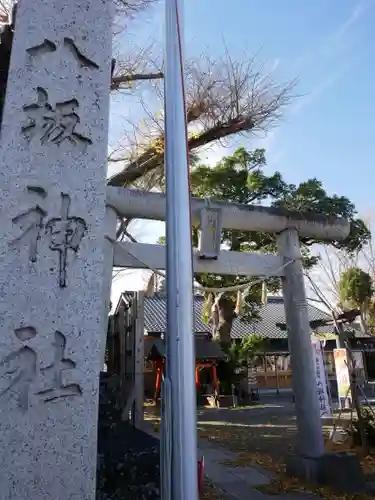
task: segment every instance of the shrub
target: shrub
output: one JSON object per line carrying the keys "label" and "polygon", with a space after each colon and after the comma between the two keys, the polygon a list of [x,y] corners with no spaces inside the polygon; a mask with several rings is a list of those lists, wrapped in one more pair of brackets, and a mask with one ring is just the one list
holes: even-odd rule
{"label": "shrub", "polygon": [[[371,448],[375,448],[375,414],[371,409],[363,408],[362,407],[361,412],[365,432],[367,439],[367,445]],[[352,436],[354,446],[362,446],[360,423],[358,419],[352,421],[348,429],[349,434]]]}

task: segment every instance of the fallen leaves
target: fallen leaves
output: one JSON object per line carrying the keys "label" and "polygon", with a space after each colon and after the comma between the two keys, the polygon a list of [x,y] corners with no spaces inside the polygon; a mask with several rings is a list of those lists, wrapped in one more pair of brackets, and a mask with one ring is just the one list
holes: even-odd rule
{"label": "fallen leaves", "polygon": [[[257,466],[271,473],[274,478],[268,484],[257,487],[260,491],[270,494],[283,494],[287,492],[304,493],[312,493],[327,500],[368,500],[374,496],[364,494],[360,495],[345,495],[336,492],[329,488],[304,483],[297,479],[286,475],[284,458],[294,446],[296,438],[296,427],[293,415],[272,415],[267,418],[261,417],[257,420],[249,418],[240,425],[238,421],[227,421],[224,426],[222,421],[212,422],[199,422],[198,429],[199,437],[220,445],[229,450],[236,452],[237,456],[235,460],[228,461],[224,464],[231,467]],[[368,456],[360,459],[365,474],[375,474],[375,456]],[[344,451],[342,447],[330,444],[329,451]],[[345,445],[350,446],[350,440]],[[358,454],[361,450],[354,450]],[[330,434],[326,429],[326,435]]]}
{"label": "fallen leaves", "polygon": [[206,479],[205,480],[204,492],[200,495],[200,500],[225,500],[226,498],[220,490],[214,486],[214,485],[210,480]]}
{"label": "fallen leaves", "polygon": [[[225,462],[225,465],[236,468],[236,467],[259,466],[271,472],[275,477],[271,480],[269,484],[257,487],[257,489],[265,493],[272,494],[283,494],[287,492],[293,493],[312,493],[327,500],[369,500],[375,497],[367,494],[353,495],[345,495],[334,491],[327,487],[323,487],[313,484],[305,483],[295,478],[287,476],[285,470],[285,464],[283,459],[275,459],[266,454],[257,452],[252,453],[248,452],[246,453],[239,453],[237,458],[231,461]],[[375,471],[375,456],[367,456],[361,462],[366,473]]]}
{"label": "fallen leaves", "polygon": [[240,452],[235,460],[231,460],[223,463],[226,465],[233,467],[237,467],[258,466],[262,467],[273,473],[277,474],[285,472],[285,465],[282,459],[278,460],[264,453],[258,452]]}
{"label": "fallen leaves", "polygon": [[366,475],[375,475],[375,455],[371,454],[361,458],[361,465],[363,470]]}
{"label": "fallen leaves", "polygon": [[255,404],[250,405],[236,406],[232,406],[228,408],[228,410],[235,411],[253,410],[257,409],[261,409],[265,408],[265,405],[255,403]]}
{"label": "fallen leaves", "polygon": [[[294,416],[290,414],[274,414],[266,415],[258,413],[250,416],[251,412],[245,412],[240,416],[241,412],[239,407],[235,412],[227,412],[226,421],[221,414],[205,410],[205,417],[198,416],[198,438],[208,440],[236,453],[236,459],[224,463],[230,467],[239,467],[254,466],[270,472],[273,477],[269,484],[257,487],[260,491],[270,494],[279,494],[290,492],[315,494],[327,500],[369,500],[375,496],[367,495],[344,495],[327,488],[319,487],[313,484],[307,484],[286,475],[284,458],[294,446],[296,441],[296,422]],[[361,464],[365,474],[375,474],[375,456],[361,457]],[[155,430],[159,429],[160,421],[158,409],[147,407],[146,412],[146,418],[152,421]],[[210,484],[206,489],[203,499],[221,500],[220,492]],[[349,451],[350,441],[345,442],[345,446],[332,444],[327,442],[327,451]],[[328,438],[329,432],[329,427],[324,432]],[[361,450],[355,450],[358,454]]]}
{"label": "fallen leaves", "polygon": [[301,493],[314,494],[324,499],[329,500],[373,500],[374,496],[369,494],[358,494],[350,495],[337,492],[327,487],[320,487],[314,484],[307,484],[302,482],[295,478],[291,478],[286,476],[282,476],[276,478],[267,485],[264,485],[257,488],[260,491],[270,494],[284,494],[285,492],[292,493]]}
{"label": "fallen leaves", "polygon": [[296,493],[313,494],[327,500],[369,500],[375,498],[371,495],[365,494],[347,495],[335,492],[328,488],[318,487],[313,484],[304,484],[294,478],[289,478],[286,477],[282,478],[277,478],[267,485],[258,487],[258,490],[264,493],[273,494]]}

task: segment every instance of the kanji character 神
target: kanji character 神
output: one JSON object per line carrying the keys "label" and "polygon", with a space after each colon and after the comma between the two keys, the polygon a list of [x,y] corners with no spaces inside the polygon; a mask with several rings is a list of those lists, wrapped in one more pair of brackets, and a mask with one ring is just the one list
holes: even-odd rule
{"label": "kanji character \u795e", "polygon": [[[43,232],[49,237],[49,249],[59,252],[59,286],[62,288],[66,287],[67,279],[67,262],[68,250],[77,252],[80,244],[87,228],[86,222],[81,217],[69,216],[70,205],[71,201],[69,195],[61,192],[61,217],[51,218],[45,223],[43,222],[48,213],[38,204],[28,210],[13,218],[12,222],[20,226],[22,233],[12,243],[14,243],[26,240],[29,247],[29,258],[32,263],[36,262],[38,253],[38,241],[42,238]],[[27,186],[28,192],[33,192],[43,198],[47,196],[46,192],[43,188]]]}
{"label": "kanji character \u795e", "polygon": [[46,225],[46,232],[50,237],[50,249],[59,252],[59,284],[61,288],[66,287],[66,277],[67,257],[68,249],[76,252],[78,249],[87,227],[84,219],[77,217],[69,217],[70,198],[67,194],[61,193],[61,217],[50,219]]}

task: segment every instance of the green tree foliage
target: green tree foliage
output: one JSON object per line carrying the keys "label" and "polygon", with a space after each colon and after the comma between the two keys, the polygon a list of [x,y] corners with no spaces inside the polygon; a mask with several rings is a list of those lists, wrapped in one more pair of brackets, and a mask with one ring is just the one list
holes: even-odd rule
{"label": "green tree foliage", "polygon": [[222,343],[221,346],[223,350],[227,355],[227,360],[219,362],[217,370],[218,376],[220,383],[220,392],[231,394],[231,385],[243,379],[245,373],[246,373],[249,361],[253,359],[257,354],[266,350],[266,340],[254,335],[249,335],[240,342],[235,342],[230,344]]}
{"label": "green tree foliage", "polygon": [[339,284],[340,299],[343,305],[355,308],[361,308],[371,299],[373,292],[373,284],[372,279],[368,273],[359,268],[349,268],[342,273]]}
{"label": "green tree foliage", "polygon": [[372,302],[372,299],[374,291],[372,278],[367,272],[357,267],[352,267],[344,271],[340,277],[339,286],[339,293],[341,305],[344,310],[350,308],[356,308],[361,311],[360,318],[360,322],[363,333],[368,334],[369,332],[369,326],[372,331],[374,320],[374,306]]}
{"label": "green tree foliage", "polygon": [[[354,204],[346,197],[337,195],[329,196],[323,187],[322,183],[316,179],[310,179],[297,185],[287,183],[279,171],[268,176],[265,171],[266,161],[264,148],[248,151],[240,147],[230,156],[225,157],[214,166],[198,164],[192,166],[190,179],[192,196],[204,198],[211,198],[232,203],[255,204],[296,211],[317,213],[331,217],[344,217],[351,222],[351,231],[349,236],[344,242],[331,242],[335,247],[351,252],[360,250],[370,238],[370,233],[363,221],[358,218]],[[232,251],[260,251],[268,253],[276,253],[276,240],[275,235],[259,232],[246,232],[224,229],[222,233],[222,246]],[[236,314],[236,303],[239,296],[235,293],[216,294],[213,301],[213,306],[218,318],[218,324],[215,330],[215,335],[221,343],[229,342],[232,324]],[[261,300],[262,285],[258,283],[246,289],[242,296],[244,306],[241,312],[241,320],[248,321],[258,319]],[[223,288],[249,281],[249,277],[220,276],[205,274],[197,274],[194,279],[203,286],[211,288]],[[316,264],[316,258],[310,252],[311,245],[318,243],[327,243],[312,239],[302,239],[302,253],[305,267],[309,268]],[[267,289],[272,292],[279,290],[280,284],[278,278],[267,279]],[[198,246],[198,227],[193,227],[193,245]],[[158,242],[164,244],[165,240],[163,236]]]}
{"label": "green tree foliage", "polygon": [[[310,179],[297,185],[287,183],[279,171],[268,176],[265,171],[266,161],[264,148],[248,151],[241,147],[230,156],[225,157],[213,167],[206,165],[198,165],[191,168],[191,188],[193,196],[216,199],[229,202],[245,204],[260,204],[282,209],[319,213],[327,216],[344,217],[350,221],[352,230],[348,239],[343,242],[332,242],[335,246],[352,251],[359,248],[368,241],[370,234],[364,223],[358,218],[354,204],[346,197],[337,195],[329,196],[323,187],[322,183],[316,179]],[[275,235],[258,232],[244,232],[226,229],[222,233],[222,245],[232,251],[253,251],[276,252]],[[236,294],[225,294],[217,298],[219,324],[218,339],[228,340],[235,313]],[[261,285],[249,287],[244,295],[245,306],[242,318],[246,320],[257,317],[261,296]],[[243,277],[217,276],[200,274],[196,276],[196,280],[205,287],[227,287],[247,280]],[[305,264],[308,268],[317,263],[310,252],[310,245],[321,241],[305,238],[302,242],[302,250]],[[267,289],[275,291],[279,286],[279,280],[274,279],[267,282]],[[193,228],[193,244],[197,244],[198,228]]]}

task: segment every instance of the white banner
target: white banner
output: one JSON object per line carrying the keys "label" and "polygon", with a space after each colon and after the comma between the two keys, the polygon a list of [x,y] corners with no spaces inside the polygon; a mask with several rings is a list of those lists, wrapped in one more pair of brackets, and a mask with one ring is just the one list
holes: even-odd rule
{"label": "white banner", "polygon": [[320,340],[316,338],[312,338],[312,343],[314,358],[314,366],[316,379],[317,389],[317,395],[319,403],[320,411],[320,416],[323,417],[332,416],[332,411],[328,394],[328,383],[327,376],[325,368],[322,347]]}
{"label": "white banner", "polygon": [[[338,394],[340,399],[351,400],[350,379],[350,371],[354,372],[357,385],[361,386],[365,383],[366,377],[363,355],[363,351],[351,351],[351,357],[345,348],[341,348],[339,349],[334,349],[334,355],[336,376],[338,387]],[[350,358],[353,362],[353,367],[350,367]]]}
{"label": "white banner", "polygon": [[345,348],[338,349],[334,349],[333,354],[334,352],[335,368],[338,390],[338,395],[340,399],[351,399],[350,384],[350,379],[347,360],[347,354]]}
{"label": "white banner", "polygon": [[364,363],[364,353],[361,351],[352,351],[353,360],[354,366],[353,366],[356,376],[356,380],[357,384],[361,386],[365,383],[366,379],[366,375]]}

